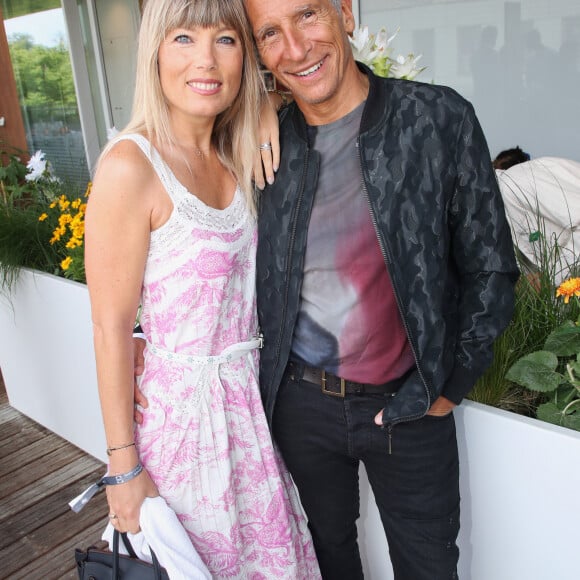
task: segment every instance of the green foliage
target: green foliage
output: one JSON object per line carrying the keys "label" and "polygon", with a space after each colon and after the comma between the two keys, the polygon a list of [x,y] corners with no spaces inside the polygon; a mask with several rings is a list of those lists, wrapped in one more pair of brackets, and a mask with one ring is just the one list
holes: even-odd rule
{"label": "green foliage", "polygon": [[[566,365],[580,350],[580,328],[573,321],[580,317],[580,305],[575,299],[567,302],[557,297],[555,281],[563,275],[574,276],[580,269],[580,258],[563,253],[557,239],[546,237],[542,219],[532,215],[532,228],[537,235],[535,267],[517,251],[522,275],[516,286],[514,315],[506,330],[494,344],[494,359],[491,366],[478,381],[468,397],[473,400],[577,429],[580,418],[576,416],[580,410],[575,403],[566,409],[578,391],[571,386]],[[580,376],[580,369],[575,369],[576,376]]]}
{"label": "green foliage", "polygon": [[540,397],[536,394],[517,388],[515,384],[506,377],[507,372],[518,359],[541,348],[551,331],[560,324],[564,316],[561,302],[556,299],[554,287],[548,278],[543,276],[522,276],[516,285],[514,314],[512,320],[505,331],[494,343],[494,358],[491,365],[478,381],[469,396],[472,400],[524,414],[533,414]]}
{"label": "green foliage", "polygon": [[[532,391],[546,393],[546,400],[537,408],[537,417],[546,421],[580,430],[580,318],[575,322],[568,320],[552,332],[547,338],[542,350],[536,351],[521,358],[509,369],[506,378]],[[576,288],[580,291],[580,278],[574,278],[577,282]]]}
{"label": "green foliage", "polygon": [[56,47],[48,47],[34,44],[32,37],[26,34],[19,33],[11,36],[9,44],[10,54],[19,90],[22,107],[33,112],[34,121],[50,121],[55,117],[62,118],[62,110],[76,110],[76,97],[69,54],[63,39]]}
{"label": "green foliage", "polygon": [[3,2],[3,8],[4,18],[7,19],[53,9],[61,8],[61,4],[60,0],[18,0],[14,2]]}
{"label": "green foliage", "polygon": [[[63,212],[58,200],[71,189],[51,177],[47,171],[35,180],[27,181],[25,177],[29,171],[17,153],[0,149],[0,156],[8,160],[5,166],[0,166],[0,289],[9,293],[17,279],[21,268],[31,268],[80,281],[84,281],[84,264],[81,232],[84,232],[84,207],[71,211],[81,211],[79,233],[81,244],[73,248],[67,247],[70,237],[63,234],[58,240],[53,240]],[[68,270],[63,269],[62,262],[72,254],[73,260]]]}

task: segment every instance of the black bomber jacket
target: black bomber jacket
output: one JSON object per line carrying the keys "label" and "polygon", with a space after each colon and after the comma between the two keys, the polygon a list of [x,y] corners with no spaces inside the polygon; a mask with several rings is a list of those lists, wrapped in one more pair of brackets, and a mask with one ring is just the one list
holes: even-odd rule
{"label": "black bomber jacket", "polygon": [[[514,255],[511,235],[484,135],[471,105],[450,88],[401,80],[378,78],[360,64],[369,77],[370,86],[358,138],[361,192],[367,197],[377,236],[392,282],[400,314],[418,366],[384,408],[383,423],[388,426],[422,417],[440,394],[458,404],[491,363],[493,342],[511,320],[514,302],[514,286],[519,274]],[[281,114],[281,164],[274,184],[267,187],[261,197],[258,221],[257,283],[258,313],[264,339],[260,367],[260,383],[266,414],[271,424],[277,394],[289,356],[299,307],[308,225],[316,187],[320,161],[318,153],[310,148],[305,120],[294,103]]]}

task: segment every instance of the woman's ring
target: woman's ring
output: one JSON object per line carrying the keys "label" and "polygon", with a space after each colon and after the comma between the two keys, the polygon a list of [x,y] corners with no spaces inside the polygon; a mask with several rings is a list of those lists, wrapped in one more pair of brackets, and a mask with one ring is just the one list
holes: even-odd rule
{"label": "woman's ring", "polygon": [[272,146],[270,142],[266,142],[259,145],[259,148],[261,151],[266,150],[272,150]]}
{"label": "woman's ring", "polygon": [[112,520],[118,519],[118,516],[116,514],[112,513],[110,514],[109,515],[109,519]]}

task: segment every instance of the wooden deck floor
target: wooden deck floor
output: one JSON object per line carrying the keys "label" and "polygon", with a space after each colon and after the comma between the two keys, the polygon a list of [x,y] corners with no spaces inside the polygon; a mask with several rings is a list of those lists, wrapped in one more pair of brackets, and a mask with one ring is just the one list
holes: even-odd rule
{"label": "wooden deck floor", "polygon": [[87,546],[98,542],[106,523],[107,508],[105,493],[99,492],[78,515],[68,507],[68,502],[105,473],[103,464],[10,407],[0,375],[0,578],[13,580],[37,578],[45,580],[78,578],[74,561],[74,548]]}

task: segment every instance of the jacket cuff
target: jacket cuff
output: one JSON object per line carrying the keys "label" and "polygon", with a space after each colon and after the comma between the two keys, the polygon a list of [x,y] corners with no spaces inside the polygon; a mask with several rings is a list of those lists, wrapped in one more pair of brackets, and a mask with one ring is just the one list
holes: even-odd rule
{"label": "jacket cuff", "polygon": [[477,379],[474,375],[474,371],[463,367],[456,367],[446,383],[441,394],[442,395],[457,405],[459,405],[463,399],[472,389]]}

